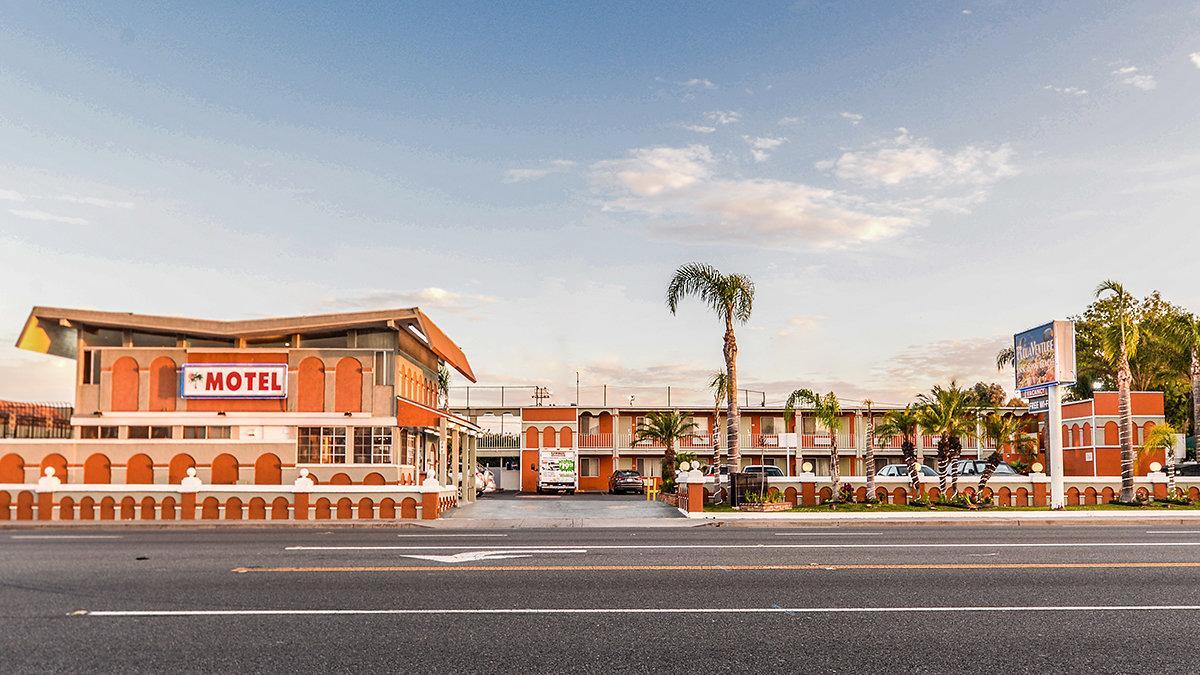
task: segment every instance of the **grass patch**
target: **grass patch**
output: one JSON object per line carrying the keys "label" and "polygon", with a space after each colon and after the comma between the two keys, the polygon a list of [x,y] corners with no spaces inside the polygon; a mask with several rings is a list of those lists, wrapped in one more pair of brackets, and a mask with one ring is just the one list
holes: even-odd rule
{"label": "grass patch", "polygon": [[[948,513],[969,512],[966,508],[937,505],[933,507],[895,504],[851,504],[839,504],[835,510],[828,505],[810,506],[798,506],[782,513],[820,513],[833,514],[840,513],[929,512]],[[1152,502],[1141,506],[1135,507],[1116,504],[1106,504],[1067,506],[1066,511],[1119,511],[1127,513],[1135,513],[1140,510],[1156,511],[1165,510],[1200,510],[1200,504],[1182,505]],[[1019,506],[993,506],[974,510],[973,512],[1046,511],[1049,507]],[[727,505],[706,505],[704,511],[714,513],[740,513],[742,512]],[[771,513],[757,514],[769,519]]]}

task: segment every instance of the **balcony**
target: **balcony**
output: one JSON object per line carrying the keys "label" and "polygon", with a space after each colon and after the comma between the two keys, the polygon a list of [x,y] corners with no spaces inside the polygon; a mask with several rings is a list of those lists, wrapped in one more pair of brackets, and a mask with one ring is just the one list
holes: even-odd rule
{"label": "balcony", "polygon": [[612,448],[614,434],[610,433],[592,433],[590,434],[580,434],[578,438],[578,448]]}
{"label": "balcony", "polygon": [[521,436],[514,433],[507,433],[485,432],[479,436],[478,441],[477,448],[482,450],[501,449],[520,449],[521,445]]}

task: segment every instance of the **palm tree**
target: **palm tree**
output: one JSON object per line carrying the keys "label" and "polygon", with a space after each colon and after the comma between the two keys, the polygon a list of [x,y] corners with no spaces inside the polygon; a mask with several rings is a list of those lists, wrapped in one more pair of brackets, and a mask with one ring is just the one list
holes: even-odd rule
{"label": "palm tree", "polygon": [[951,472],[951,496],[957,492],[958,471],[956,462],[961,451],[961,436],[973,433],[977,419],[974,398],[970,391],[962,388],[953,380],[948,387],[934,386],[930,393],[919,395],[917,403],[917,413],[921,428],[927,433],[937,434],[939,438],[937,445],[938,455],[939,493],[946,497],[947,470]]}
{"label": "palm tree", "polygon": [[727,412],[727,434],[730,474],[736,473],[740,467],[739,427],[740,423],[737,399],[737,372],[736,365],[738,349],[734,327],[735,323],[746,323],[751,316],[755,291],[754,283],[749,277],[739,274],[723,274],[711,265],[699,263],[689,263],[678,268],[670,281],[667,292],[667,304],[672,314],[676,313],[680,301],[689,296],[696,296],[710,308],[725,324],[723,353],[728,381]]}
{"label": "palm tree", "polygon": [[919,420],[917,412],[911,406],[907,406],[902,410],[894,410],[886,413],[882,422],[874,432],[879,436],[885,438],[902,437],[902,453],[907,466],[911,485],[911,499],[916,499],[920,493],[920,479],[921,475],[916,456],[916,439],[919,427]]}
{"label": "palm tree", "polygon": [[875,457],[874,452],[875,426],[873,414],[873,401],[868,398],[861,402],[867,408],[866,435],[866,445],[864,456],[868,500],[875,500]]}
{"label": "palm tree", "polygon": [[662,443],[665,447],[663,463],[663,487],[668,490],[674,482],[676,459],[676,444],[678,440],[694,433],[696,425],[675,410],[650,412],[637,427],[635,443],[647,440]]}
{"label": "palm tree", "polygon": [[982,426],[985,438],[993,442],[996,446],[988,457],[986,466],[980,477],[976,492],[981,495],[986,485],[1003,459],[1003,451],[1006,446],[1011,447],[1015,452],[1020,452],[1036,439],[1030,438],[1024,431],[1024,421],[1014,415],[1006,415],[999,411],[993,411],[982,418]]}
{"label": "palm tree", "polygon": [[1176,471],[1174,451],[1173,447],[1177,431],[1170,425],[1165,423],[1153,427],[1146,433],[1141,451],[1147,453],[1163,449],[1165,456],[1165,469],[1168,481],[1167,494],[1169,498],[1177,498],[1177,492],[1175,478]]}
{"label": "palm tree", "polygon": [[712,431],[711,437],[713,452],[713,465],[718,467],[720,463],[719,416],[721,406],[731,394],[728,385],[728,373],[724,370],[718,370],[713,373],[708,385],[713,393],[714,401]]}
{"label": "palm tree", "polygon": [[838,460],[837,434],[842,425],[841,410],[837,396],[832,392],[822,395],[807,389],[797,389],[790,394],[785,405],[785,420],[790,423],[796,412],[797,403],[812,409],[813,416],[823,424],[830,434],[830,477],[833,488],[833,499],[837,501],[839,493],[840,471]]}
{"label": "palm tree", "polygon": [[[1136,353],[1140,340],[1140,323],[1135,316],[1136,301],[1118,281],[1106,280],[1097,287],[1095,294],[1098,299],[1108,293],[1115,301],[1115,325],[1108,325],[1101,337],[1101,345],[1105,358],[1115,366],[1118,391],[1119,434],[1121,453],[1122,476],[1120,498],[1122,502],[1134,502],[1134,456],[1132,444],[1131,390],[1132,375],[1129,361]],[[1058,433],[1057,429],[1049,433]]]}
{"label": "palm tree", "polygon": [[1186,367],[1189,376],[1192,401],[1192,433],[1194,440],[1194,447],[1200,449],[1200,317],[1193,314],[1184,314],[1176,321],[1170,323],[1160,338],[1174,348],[1172,361],[1178,361],[1180,366]]}
{"label": "palm tree", "polygon": [[996,355],[996,366],[998,371],[1003,370],[1008,366],[1012,366],[1015,362],[1015,347],[1009,346],[998,351]]}
{"label": "palm tree", "polygon": [[451,384],[451,372],[444,363],[439,365],[436,384],[438,402],[439,408],[448,409],[449,405],[449,395]]}

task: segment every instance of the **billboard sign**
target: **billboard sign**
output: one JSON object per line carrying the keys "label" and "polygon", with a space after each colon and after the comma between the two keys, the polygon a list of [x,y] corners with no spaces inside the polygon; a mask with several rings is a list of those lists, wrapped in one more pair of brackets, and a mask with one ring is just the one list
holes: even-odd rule
{"label": "billboard sign", "polygon": [[1014,359],[1016,375],[1016,389],[1022,393],[1052,385],[1074,383],[1076,367],[1074,323],[1070,321],[1054,321],[1033,329],[1014,335]]}
{"label": "billboard sign", "polygon": [[180,397],[186,399],[286,399],[288,367],[287,363],[229,364],[189,364],[183,364],[180,381]]}

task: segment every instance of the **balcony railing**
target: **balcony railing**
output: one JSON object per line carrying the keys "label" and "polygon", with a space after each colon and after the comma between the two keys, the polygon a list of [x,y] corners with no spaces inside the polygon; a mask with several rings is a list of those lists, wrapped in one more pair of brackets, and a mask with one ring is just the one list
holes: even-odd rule
{"label": "balcony railing", "polygon": [[891,437],[876,437],[875,440],[877,449],[896,449],[898,450],[903,448],[903,437],[898,435]]}
{"label": "balcony railing", "polygon": [[521,446],[521,435],[510,433],[485,433],[479,435],[477,449],[519,449]]}
{"label": "balcony railing", "polygon": [[583,448],[611,448],[613,441],[613,433],[593,433],[591,434],[580,434],[578,438],[578,447]]}

